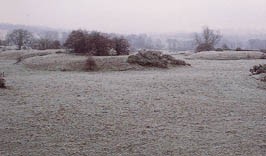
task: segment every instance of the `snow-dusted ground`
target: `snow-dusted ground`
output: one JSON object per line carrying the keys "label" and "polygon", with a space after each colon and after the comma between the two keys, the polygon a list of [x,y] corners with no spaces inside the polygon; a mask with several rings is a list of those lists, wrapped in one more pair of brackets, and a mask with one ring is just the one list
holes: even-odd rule
{"label": "snow-dusted ground", "polygon": [[212,60],[233,60],[250,59],[259,59],[263,58],[266,59],[266,53],[264,53],[257,51],[223,51],[219,52],[215,51],[207,51],[205,52],[201,52],[195,53],[185,58],[190,59],[195,59]]}
{"label": "snow-dusted ground", "polygon": [[22,64],[14,65],[15,60],[1,59],[0,64],[0,71],[5,71],[8,89],[0,91],[0,155],[116,155],[196,155],[234,155],[261,156],[266,155],[266,90],[257,86],[262,83],[249,76],[249,69],[256,64],[265,64],[266,60],[245,60],[223,61],[199,60],[187,60],[193,67],[179,67],[166,70],[158,69],[139,71],[101,72],[75,72],[41,71],[25,68]]}

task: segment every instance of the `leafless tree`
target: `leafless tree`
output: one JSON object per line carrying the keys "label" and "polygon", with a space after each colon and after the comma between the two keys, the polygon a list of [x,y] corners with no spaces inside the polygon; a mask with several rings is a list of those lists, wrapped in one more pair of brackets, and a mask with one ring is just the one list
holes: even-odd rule
{"label": "leafless tree", "polygon": [[213,47],[221,40],[222,36],[220,32],[218,31],[213,30],[208,27],[204,27],[202,33],[200,34],[196,34],[195,37],[195,41],[197,45],[196,50],[197,52],[204,51],[208,51],[216,49]]}
{"label": "leafless tree", "polygon": [[17,45],[19,50],[21,50],[21,47],[24,46],[29,46],[31,43],[33,39],[33,37],[32,33],[26,30],[22,29],[16,29],[14,30],[10,33],[7,35],[7,41],[11,44],[13,44]]}

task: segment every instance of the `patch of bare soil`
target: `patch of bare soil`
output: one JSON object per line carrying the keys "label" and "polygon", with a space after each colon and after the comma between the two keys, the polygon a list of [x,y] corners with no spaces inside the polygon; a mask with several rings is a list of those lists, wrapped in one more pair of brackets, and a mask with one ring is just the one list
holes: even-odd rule
{"label": "patch of bare soil", "polygon": [[[5,73],[6,84],[8,89],[0,90],[0,155],[6,156],[11,155],[123,155],[219,155],[228,155],[259,156],[266,155],[266,91],[258,87],[257,81],[249,76],[249,68],[256,64],[265,64],[266,60],[240,60],[228,61],[190,60],[192,67],[173,68],[166,70],[158,69],[139,71],[102,72],[66,72],[33,70],[25,67],[21,64],[14,65],[14,60],[2,60],[0,62],[0,71]],[[51,57],[47,55],[42,57]]]}

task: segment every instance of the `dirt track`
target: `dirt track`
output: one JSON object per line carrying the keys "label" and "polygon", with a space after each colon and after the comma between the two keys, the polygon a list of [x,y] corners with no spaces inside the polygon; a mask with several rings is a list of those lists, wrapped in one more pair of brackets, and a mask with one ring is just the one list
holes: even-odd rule
{"label": "dirt track", "polygon": [[249,68],[256,64],[266,63],[266,60],[207,61],[189,60],[193,67],[183,67],[166,70],[129,71],[117,72],[95,72],[91,73],[79,72],[68,72],[36,71],[30,70],[18,65],[13,65],[14,60],[0,60],[0,70],[5,72],[9,89],[0,91],[0,155],[116,155],[204,155],[244,155],[261,156],[266,155],[266,90],[258,87],[258,81],[248,76]]}

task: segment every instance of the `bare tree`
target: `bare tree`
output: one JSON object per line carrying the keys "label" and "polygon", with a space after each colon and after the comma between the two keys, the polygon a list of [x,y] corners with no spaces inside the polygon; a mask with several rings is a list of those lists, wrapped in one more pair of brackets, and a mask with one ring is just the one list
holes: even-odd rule
{"label": "bare tree", "polygon": [[219,31],[215,31],[211,29],[208,27],[204,27],[202,33],[200,35],[198,34],[195,35],[195,41],[197,45],[196,50],[197,52],[204,51],[208,51],[216,49],[213,47],[221,40],[222,36]]}
{"label": "bare tree", "polygon": [[27,46],[31,44],[33,37],[32,33],[29,32],[29,31],[22,29],[16,29],[14,30],[10,33],[7,35],[7,40],[9,43],[17,45],[19,50],[21,50],[22,45],[23,46]]}
{"label": "bare tree", "polygon": [[60,49],[61,47],[61,45],[59,41],[57,40],[52,40],[45,38],[39,38],[41,39],[36,39],[33,43],[31,47],[34,49],[42,50],[51,49]]}

